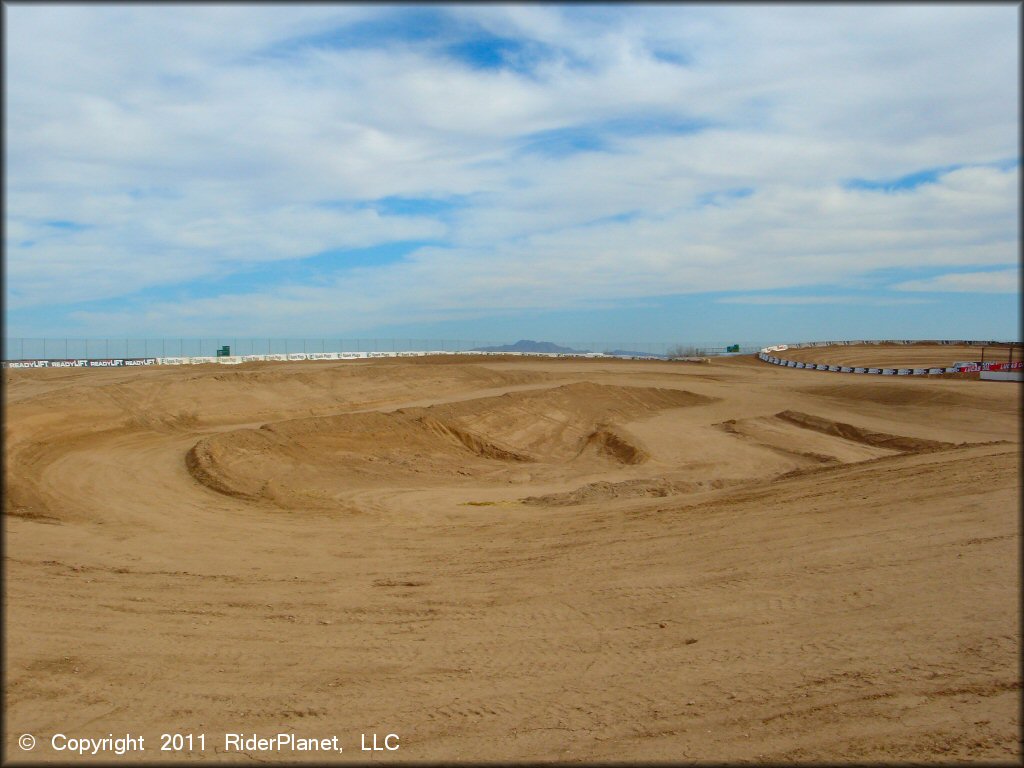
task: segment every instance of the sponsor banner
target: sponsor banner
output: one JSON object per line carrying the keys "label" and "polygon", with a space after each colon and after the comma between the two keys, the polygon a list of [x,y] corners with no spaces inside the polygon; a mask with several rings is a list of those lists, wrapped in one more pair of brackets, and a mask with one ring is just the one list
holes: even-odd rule
{"label": "sponsor banner", "polygon": [[248,362],[265,361],[268,357],[265,355],[246,355],[242,356],[242,362]]}
{"label": "sponsor banner", "polygon": [[291,353],[287,355],[287,359],[290,361],[304,360],[308,359],[307,354],[303,353]]}
{"label": "sponsor banner", "polygon": [[978,364],[967,364],[959,363],[955,365],[955,370],[961,372],[978,372],[982,370],[982,367]]}
{"label": "sponsor banner", "polygon": [[4,368],[52,368],[89,367],[114,367],[144,365],[157,365],[159,361],[155,358],[114,358],[112,359],[43,359],[8,361],[4,363]]}
{"label": "sponsor banner", "polygon": [[983,370],[996,371],[1006,371],[1024,369],[1024,361],[1012,361],[1014,362],[998,363],[986,363]]}
{"label": "sponsor banner", "polygon": [[282,354],[269,354],[265,356],[266,360],[273,361],[285,361],[288,359],[286,355]]}
{"label": "sponsor banner", "polygon": [[217,363],[217,358],[215,357],[193,357],[189,358],[189,364],[196,364]]}
{"label": "sponsor banner", "polygon": [[45,360],[20,360],[18,361],[13,361],[5,362],[4,366],[8,368],[24,369],[31,368],[36,368],[49,367],[49,361]]}
{"label": "sponsor banner", "polygon": [[163,365],[176,365],[187,364],[187,358],[172,357],[170,358],[158,358],[158,364]]}
{"label": "sponsor banner", "polygon": [[218,363],[223,364],[227,364],[231,365],[236,364],[241,364],[243,361],[240,356],[218,356],[216,359]]}

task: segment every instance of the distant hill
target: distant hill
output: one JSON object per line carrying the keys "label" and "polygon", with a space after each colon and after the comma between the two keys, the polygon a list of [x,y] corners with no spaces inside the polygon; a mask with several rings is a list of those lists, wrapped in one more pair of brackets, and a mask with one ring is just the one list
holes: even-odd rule
{"label": "distant hill", "polygon": [[520,340],[512,344],[477,348],[472,351],[497,352],[516,352],[535,353],[539,352],[548,353],[575,353],[586,352],[586,350],[577,350],[567,347],[560,346],[550,342],[541,342],[530,340]]}

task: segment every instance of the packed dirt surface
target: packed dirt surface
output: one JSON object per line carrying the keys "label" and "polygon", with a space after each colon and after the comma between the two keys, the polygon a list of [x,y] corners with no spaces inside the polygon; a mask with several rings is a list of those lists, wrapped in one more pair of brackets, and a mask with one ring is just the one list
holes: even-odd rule
{"label": "packed dirt surface", "polygon": [[[79,757],[55,750],[52,737],[144,736],[146,749],[130,760],[303,761],[811,761],[1019,761],[1020,384],[959,379],[887,378],[780,368],[747,356],[713,359],[708,363],[451,356],[447,357],[114,369],[5,370],[5,760],[111,761],[110,752]],[[934,352],[874,347],[800,350],[824,362],[918,366]],[[227,750],[228,734],[337,739],[344,752]],[[161,734],[193,734],[192,753],[161,751]],[[31,752],[17,746],[23,733],[37,738]],[[942,347],[942,365],[964,354]]]}
{"label": "packed dirt surface", "polygon": [[779,357],[797,362],[812,362],[817,364],[867,367],[912,368],[950,367],[959,362],[976,362],[985,361],[1006,362],[1011,359],[1018,360],[1024,359],[1024,346],[990,345],[985,347],[974,345],[947,345],[931,344],[909,345],[878,344],[823,347],[790,348],[774,354]]}

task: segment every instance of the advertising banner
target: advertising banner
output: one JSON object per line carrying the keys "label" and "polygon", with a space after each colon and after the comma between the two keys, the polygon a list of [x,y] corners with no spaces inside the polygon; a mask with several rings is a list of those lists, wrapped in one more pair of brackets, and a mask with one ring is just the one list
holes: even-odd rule
{"label": "advertising banner", "polygon": [[18,361],[10,361],[4,363],[4,367],[19,369],[36,368],[49,367],[49,361],[45,360],[20,360]]}
{"label": "advertising banner", "polygon": [[996,371],[1006,371],[1024,369],[1024,361],[1012,361],[1014,362],[996,363],[986,363],[983,370]]}

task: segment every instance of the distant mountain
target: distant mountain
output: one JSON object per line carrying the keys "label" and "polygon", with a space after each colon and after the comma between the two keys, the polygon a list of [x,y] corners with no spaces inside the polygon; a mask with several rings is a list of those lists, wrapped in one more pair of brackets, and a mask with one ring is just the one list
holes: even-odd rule
{"label": "distant mountain", "polygon": [[512,344],[477,348],[472,351],[496,352],[555,353],[577,353],[584,352],[587,350],[577,350],[567,347],[560,346],[550,342],[541,342],[529,340],[520,340]]}

